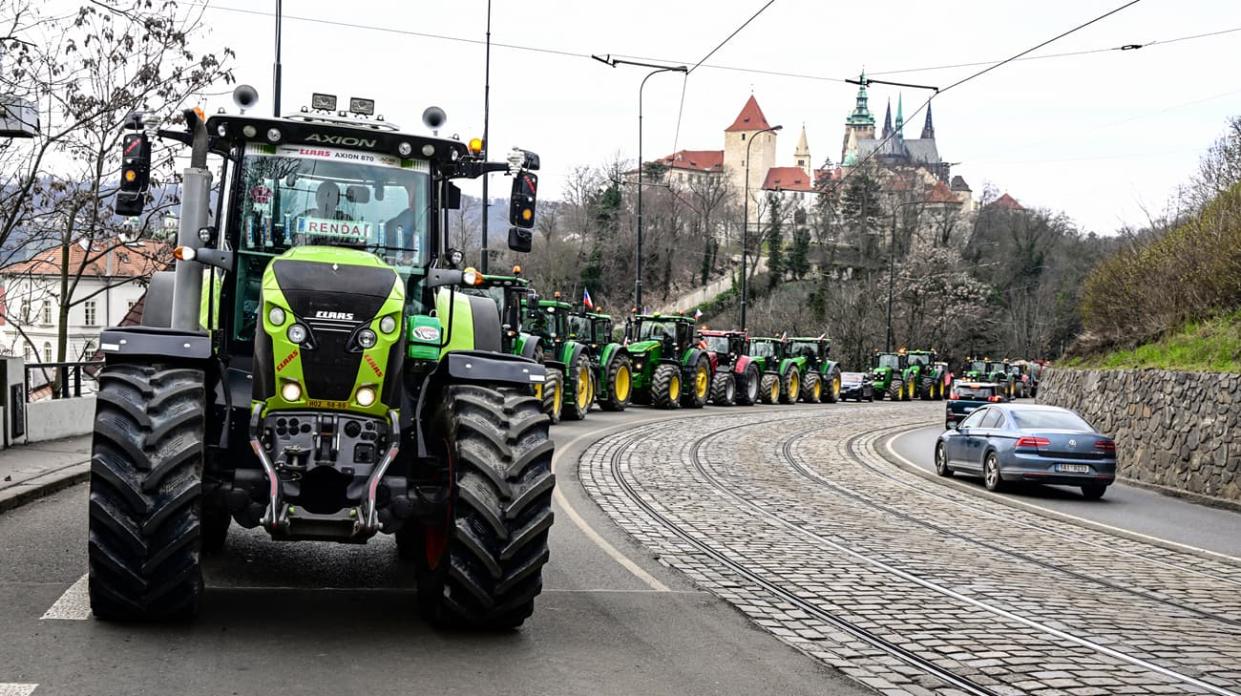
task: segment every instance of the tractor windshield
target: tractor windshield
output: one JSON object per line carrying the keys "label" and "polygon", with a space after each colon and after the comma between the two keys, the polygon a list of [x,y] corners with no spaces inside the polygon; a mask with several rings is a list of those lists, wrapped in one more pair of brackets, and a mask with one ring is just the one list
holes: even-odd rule
{"label": "tractor windshield", "polygon": [[774,343],[769,341],[754,341],[751,345],[750,354],[755,357],[774,357],[776,353]]}
{"label": "tractor windshield", "polygon": [[881,368],[890,368],[895,370],[900,369],[900,360],[898,355],[894,354],[880,354],[877,358],[877,366]]}
{"label": "tractor windshield", "polygon": [[430,206],[430,170],[427,161],[407,160],[372,153],[316,147],[250,144],[241,167],[240,243],[241,251],[279,254],[294,246],[314,244],[346,245],[370,250],[405,273],[426,263]]}
{"label": "tractor windshield", "polygon": [[818,356],[818,346],[816,342],[804,341],[795,341],[790,344],[790,354],[793,356],[804,356],[808,358],[813,358]]}
{"label": "tractor windshield", "polygon": [[649,321],[643,321],[639,324],[637,340],[661,340],[668,338],[675,340],[677,335],[676,322],[668,321]]}
{"label": "tractor windshield", "polygon": [[984,362],[980,361],[974,361],[970,363],[969,371],[981,373],[986,371],[986,366]]}
{"label": "tractor windshield", "polygon": [[908,361],[910,365],[930,365],[930,356],[925,354],[908,354]]}
{"label": "tractor windshield", "polygon": [[988,372],[995,372],[1006,373],[1007,371],[1005,365],[1002,363],[993,362],[988,364],[987,369]]}
{"label": "tractor windshield", "polygon": [[593,342],[592,334],[593,330],[592,324],[589,318],[581,315],[574,314],[568,316],[568,325],[569,337],[580,341]]}
{"label": "tractor windshield", "polygon": [[706,349],[712,352],[724,354],[730,353],[729,339],[725,336],[703,336],[706,345]]}

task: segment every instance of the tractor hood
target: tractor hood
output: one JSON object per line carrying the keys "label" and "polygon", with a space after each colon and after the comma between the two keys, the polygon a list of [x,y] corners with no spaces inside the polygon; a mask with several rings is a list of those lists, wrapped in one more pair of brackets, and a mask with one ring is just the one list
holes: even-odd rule
{"label": "tractor hood", "polygon": [[661,340],[649,340],[637,341],[629,343],[626,347],[630,353],[643,354],[655,349],[661,346]]}

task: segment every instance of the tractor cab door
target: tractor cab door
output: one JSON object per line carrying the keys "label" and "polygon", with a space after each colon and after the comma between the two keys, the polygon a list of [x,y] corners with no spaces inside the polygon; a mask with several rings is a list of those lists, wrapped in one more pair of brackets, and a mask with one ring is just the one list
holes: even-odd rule
{"label": "tractor cab door", "polygon": [[680,353],[694,345],[694,326],[687,322],[677,322],[676,327],[676,331],[677,353]]}

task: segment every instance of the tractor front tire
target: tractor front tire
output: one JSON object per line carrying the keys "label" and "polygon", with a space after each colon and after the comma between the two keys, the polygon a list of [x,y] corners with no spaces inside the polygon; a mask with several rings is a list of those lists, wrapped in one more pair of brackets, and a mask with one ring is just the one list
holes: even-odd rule
{"label": "tractor front tire", "polygon": [[759,402],[762,376],[755,365],[749,364],[744,371],[737,386],[736,399],[736,404],[751,406]]}
{"label": "tractor front tire", "polygon": [[652,377],[650,391],[650,401],[654,407],[664,409],[676,409],[680,407],[682,386],[680,369],[678,365],[665,363],[656,366]]}
{"label": "tractor front tire", "polygon": [[736,398],[736,380],[731,372],[718,372],[713,379],[711,390],[711,403],[717,406],[733,406]]}
{"label": "tractor front tire", "polygon": [[690,372],[690,378],[682,393],[682,405],[687,408],[702,409],[710,398],[712,378],[710,361],[706,354],[701,354]]}
{"label": "tractor front tire", "polygon": [[548,367],[546,371],[545,381],[542,385],[540,395],[542,412],[549,416],[552,424],[556,424],[561,421],[564,391],[564,377],[559,369]]}
{"label": "tractor front tire", "polygon": [[901,380],[893,378],[890,382],[886,391],[885,395],[888,400],[896,402],[902,400],[902,396],[904,392],[904,385]]}
{"label": "tractor front tire", "polygon": [[576,421],[585,419],[593,402],[593,395],[592,367],[587,354],[583,350],[568,367],[567,378],[565,384],[565,397],[562,416],[564,420]]}
{"label": "tractor front tire", "polygon": [[763,404],[775,404],[779,402],[781,389],[780,388],[780,377],[772,373],[763,373],[760,384],[760,397]]}
{"label": "tractor front tire", "polygon": [[621,354],[614,357],[608,367],[606,378],[606,397],[600,401],[601,408],[605,411],[624,411],[628,406],[632,397],[632,387],[633,381],[632,364],[628,355]]}
{"label": "tractor front tire", "polygon": [[780,403],[791,404],[796,403],[800,396],[802,388],[801,374],[795,366],[791,366],[786,373],[781,379],[780,390]]}
{"label": "tractor front tire", "polygon": [[447,537],[434,544],[409,538],[402,554],[422,552],[417,579],[421,610],[433,624],[446,627],[505,629],[517,627],[532,614],[535,598],[542,590],[542,570],[549,557],[548,533],[553,521],[551,502],[555,481],[550,467],[555,444],[550,440],[548,419],[541,411],[540,402],[513,389],[473,385],[448,386],[433,427],[448,445],[448,458],[453,464],[456,490]]}
{"label": "tractor front tire", "polygon": [[205,376],[202,370],[162,364],[109,364],[100,371],[91,458],[88,533],[89,594],[92,613],[102,620],[183,620],[195,616],[204,584],[199,561],[202,541],[202,477],[205,429]]}
{"label": "tractor front tire", "polygon": [[808,372],[805,376],[800,397],[803,402],[808,403],[820,403],[822,399],[822,395],[824,386],[816,373],[812,372]]}
{"label": "tractor front tire", "polygon": [[[829,376],[826,386],[823,390],[822,399],[822,403],[836,403],[841,400],[841,374],[837,371],[833,371]],[[860,394],[857,401],[861,401]]]}

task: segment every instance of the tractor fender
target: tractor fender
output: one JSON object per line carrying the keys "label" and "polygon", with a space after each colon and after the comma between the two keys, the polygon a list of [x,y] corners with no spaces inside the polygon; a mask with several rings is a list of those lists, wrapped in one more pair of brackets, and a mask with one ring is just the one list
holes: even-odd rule
{"label": "tractor fender", "polygon": [[427,409],[440,401],[444,390],[448,385],[477,383],[492,386],[509,386],[526,387],[544,382],[546,375],[545,367],[527,358],[495,352],[461,350],[445,354],[436,366],[424,379],[414,411],[413,422],[402,422],[402,432],[416,432],[418,457],[425,458],[429,456],[426,446],[426,439],[422,426],[429,416]]}
{"label": "tractor fender", "polygon": [[[688,378],[693,367],[697,364],[700,356],[704,355],[704,351],[696,347],[688,349],[685,353],[681,363],[683,374]],[[714,370],[712,369],[712,376],[714,375]],[[710,365],[710,360],[707,361]]]}
{"label": "tractor fender", "polygon": [[520,346],[520,350],[519,354],[521,357],[533,360],[536,352],[541,345],[541,337],[528,334],[522,334],[519,336]]}
{"label": "tractor fender", "polygon": [[100,347],[107,361],[124,360],[131,357],[166,358],[194,361],[206,361],[213,357],[210,335],[200,332],[190,332],[155,326],[127,326],[105,329],[100,335]]}
{"label": "tractor fender", "polygon": [[841,374],[841,370],[837,362],[830,360],[825,360],[820,371],[821,373],[830,379]]}
{"label": "tractor fender", "polygon": [[561,352],[562,362],[566,368],[575,363],[578,357],[582,354],[585,349],[584,345],[575,341],[566,341]]}
{"label": "tractor fender", "polygon": [[623,354],[627,352],[625,348],[619,344],[615,343],[610,343],[605,345],[600,354],[600,365],[602,373],[605,374],[609,368],[611,363],[617,355]]}
{"label": "tractor fender", "polygon": [[787,358],[782,360],[779,365],[778,372],[782,376],[786,375],[789,368],[795,364],[792,359]]}
{"label": "tractor fender", "polygon": [[752,361],[750,357],[742,355],[737,357],[734,362],[733,368],[733,372],[739,375],[744,375],[749,366]]}

